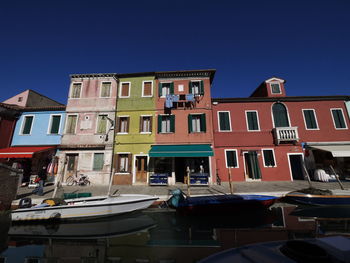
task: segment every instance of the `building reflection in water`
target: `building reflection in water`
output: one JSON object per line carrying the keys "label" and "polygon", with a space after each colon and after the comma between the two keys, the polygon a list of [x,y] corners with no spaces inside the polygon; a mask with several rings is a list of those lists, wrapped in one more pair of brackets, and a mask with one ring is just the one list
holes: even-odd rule
{"label": "building reflection in water", "polygon": [[303,238],[323,237],[329,235],[349,235],[349,221],[341,218],[329,220],[290,215],[296,206],[281,206],[273,208],[265,213],[252,213],[236,216],[223,217],[217,216],[195,217],[183,217],[178,215],[173,211],[164,209],[150,210],[135,214],[115,217],[104,220],[85,222],[77,222],[53,225],[14,225],[9,229],[8,247],[3,250],[1,257],[7,258],[7,262],[26,262],[25,258],[31,259],[27,262],[40,262],[44,259],[48,262],[158,262],[166,263],[175,262],[195,262],[210,255],[232,247],[237,247],[254,243]]}

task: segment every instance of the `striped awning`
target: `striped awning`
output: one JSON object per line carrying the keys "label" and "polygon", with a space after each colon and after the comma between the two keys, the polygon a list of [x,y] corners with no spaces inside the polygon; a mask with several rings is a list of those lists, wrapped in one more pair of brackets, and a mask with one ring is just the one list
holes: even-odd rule
{"label": "striped awning", "polygon": [[0,158],[32,158],[33,156],[33,154],[46,151],[53,149],[53,147],[10,147],[8,148],[0,149]]}

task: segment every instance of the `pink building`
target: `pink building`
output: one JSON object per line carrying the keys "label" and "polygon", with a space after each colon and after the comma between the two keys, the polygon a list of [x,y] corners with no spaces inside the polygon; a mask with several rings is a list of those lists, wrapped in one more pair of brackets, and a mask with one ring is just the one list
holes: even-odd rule
{"label": "pink building", "polygon": [[253,93],[249,98],[226,98],[212,99],[213,107],[213,126],[215,150],[215,166],[221,180],[244,181],[257,180],[268,181],[304,179],[304,159],[305,151],[307,156],[305,160],[306,168],[312,177],[317,165],[328,170],[330,162],[338,169],[343,176],[350,175],[350,159],[350,147],[349,116],[344,102],[349,101],[349,96],[313,96],[287,97],[285,89],[285,80],[278,78],[272,78],[263,82]]}

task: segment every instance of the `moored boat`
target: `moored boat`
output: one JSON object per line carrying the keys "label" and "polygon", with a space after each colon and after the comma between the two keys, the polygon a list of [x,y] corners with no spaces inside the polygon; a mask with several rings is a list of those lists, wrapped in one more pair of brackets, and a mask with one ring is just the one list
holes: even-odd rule
{"label": "moored boat", "polygon": [[25,202],[20,202],[20,208],[11,211],[12,221],[31,221],[54,220],[64,220],[88,218],[104,217],[127,213],[148,208],[159,197],[147,195],[125,194],[115,196],[101,196],[82,198],[68,199],[58,203],[51,199],[46,200],[41,204],[35,206],[31,206],[30,199]]}
{"label": "moored boat", "polygon": [[238,212],[247,211],[257,210],[262,209],[266,209],[275,203],[278,199],[278,197],[265,195],[247,195],[231,194],[213,195],[197,196],[193,197],[185,196],[181,190],[177,189],[172,192],[172,197],[168,201],[169,206],[175,208],[179,213],[187,215],[196,215],[225,214],[234,214]]}

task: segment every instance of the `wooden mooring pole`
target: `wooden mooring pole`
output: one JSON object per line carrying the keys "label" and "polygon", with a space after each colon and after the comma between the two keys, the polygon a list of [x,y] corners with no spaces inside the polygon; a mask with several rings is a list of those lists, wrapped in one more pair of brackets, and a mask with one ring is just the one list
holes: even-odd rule
{"label": "wooden mooring pole", "polygon": [[230,193],[233,194],[233,186],[231,180],[231,167],[228,167],[228,173],[229,181]]}

